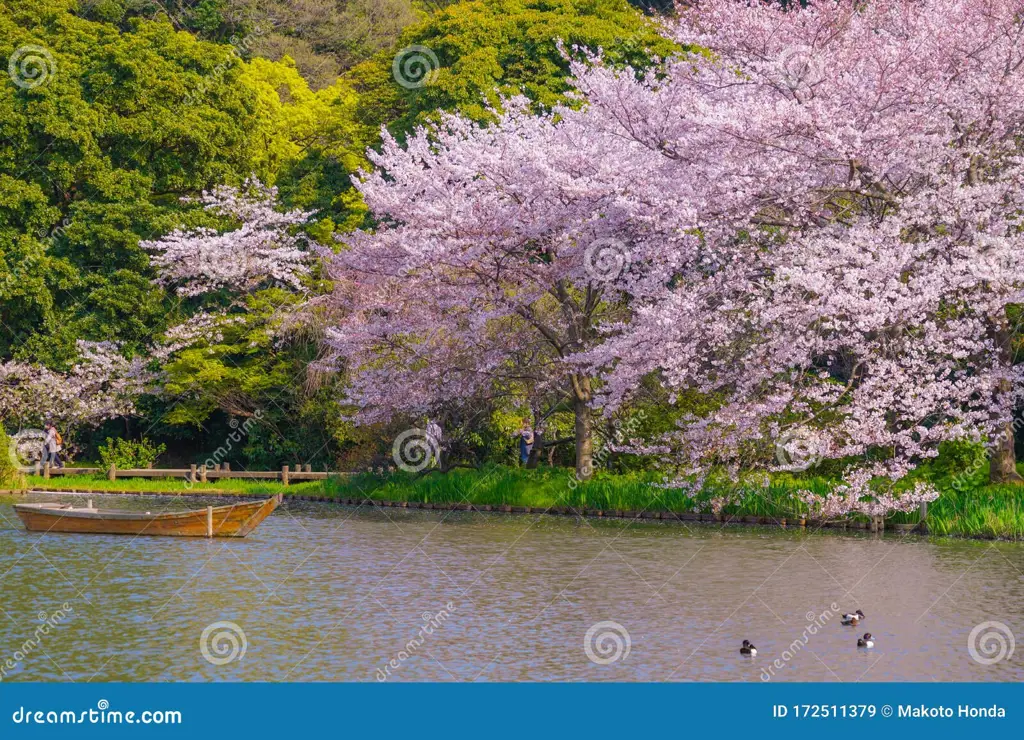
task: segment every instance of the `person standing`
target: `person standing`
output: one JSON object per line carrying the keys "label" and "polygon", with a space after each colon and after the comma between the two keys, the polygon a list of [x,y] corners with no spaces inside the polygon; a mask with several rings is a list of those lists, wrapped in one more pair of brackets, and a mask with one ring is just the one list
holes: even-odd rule
{"label": "person standing", "polygon": [[63,461],[60,454],[63,446],[63,441],[62,437],[53,423],[47,423],[46,428],[45,447],[46,455],[45,462],[54,467],[63,468]]}
{"label": "person standing", "polygon": [[524,466],[527,464],[534,444],[534,435],[532,430],[527,421],[521,431],[519,437],[520,464]]}

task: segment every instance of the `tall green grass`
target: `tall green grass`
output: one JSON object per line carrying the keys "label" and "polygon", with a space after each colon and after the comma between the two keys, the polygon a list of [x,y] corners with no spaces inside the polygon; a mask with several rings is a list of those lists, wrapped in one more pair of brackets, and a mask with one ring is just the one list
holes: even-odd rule
{"label": "tall green grass", "polygon": [[[337,498],[370,498],[396,501],[523,506],[536,508],[565,507],[611,511],[669,511],[679,513],[707,510],[710,499],[727,495],[734,503],[724,507],[723,513],[737,517],[750,516],[790,520],[809,515],[808,508],[795,495],[802,489],[825,495],[834,482],[818,478],[799,479],[779,475],[767,485],[739,485],[724,481],[710,481],[696,497],[687,496],[682,490],[659,487],[659,477],[654,474],[611,475],[599,474],[585,482],[575,481],[570,471],[560,469],[524,470],[516,468],[494,467],[480,470],[462,470],[418,476],[400,474],[389,477],[363,475],[333,479],[323,483],[326,494]],[[940,535],[973,536],[1024,539],[1024,486],[994,486],[975,481],[972,487],[958,490],[940,482],[936,481],[941,493],[939,499],[929,505],[927,523],[930,532]],[[918,523],[917,511],[890,516],[891,523]],[[867,519],[857,515],[851,519]]]}
{"label": "tall green grass", "polygon": [[654,473],[638,473],[622,475],[599,473],[588,481],[577,481],[570,470],[545,468],[536,470],[494,466],[476,470],[455,470],[445,474],[433,473],[423,476],[398,473],[388,477],[362,475],[328,480],[324,486],[331,496],[342,498],[366,497],[383,500],[438,503],[468,503],[493,506],[508,505],[538,508],[563,507],[609,511],[669,511],[681,513],[706,509],[713,498],[727,495],[738,502],[723,509],[728,515],[790,518],[806,512],[806,507],[792,494],[802,488],[823,492],[829,485],[817,479],[764,486],[713,482],[693,498],[679,489],[662,487],[660,476]]}
{"label": "tall green grass", "polygon": [[995,537],[1015,539],[1024,539],[1024,486],[989,485],[964,491],[950,490],[943,491],[938,499],[929,505],[927,521],[930,531],[935,534],[980,537]]}

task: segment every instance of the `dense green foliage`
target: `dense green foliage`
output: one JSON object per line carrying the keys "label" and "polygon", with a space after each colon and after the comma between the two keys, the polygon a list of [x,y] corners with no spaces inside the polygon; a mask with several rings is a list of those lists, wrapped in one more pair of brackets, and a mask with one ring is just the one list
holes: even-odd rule
{"label": "dense green foliage", "polygon": [[99,446],[98,450],[102,466],[109,469],[112,465],[119,469],[141,469],[154,466],[160,455],[166,452],[166,444],[155,444],[146,437],[139,440],[131,440],[120,438],[107,438],[106,443]]}
{"label": "dense green foliage", "polygon": [[[234,185],[253,175],[279,188],[284,205],[317,211],[310,233],[320,242],[365,223],[366,212],[350,181],[385,126],[398,135],[434,119],[436,109],[456,110],[480,119],[505,96],[522,93],[544,107],[564,99],[568,64],[555,40],[603,52],[613,61],[641,66],[671,50],[649,19],[624,0],[469,0],[459,3],[380,0],[211,0],[159,3],[149,0],[0,0],[0,57],[8,61],[24,47],[41,47],[50,60],[40,85],[20,85],[6,77],[0,85],[0,362],[13,359],[65,370],[76,360],[76,340],[118,341],[128,356],[145,353],[167,330],[197,312],[236,304],[228,294],[182,300],[155,284],[149,256],[138,244],[180,227],[227,227],[185,200],[219,184]],[[81,441],[83,457],[95,460],[104,438],[147,435],[167,444],[173,461],[201,460],[231,432],[230,420],[261,411],[260,421],[231,453],[237,463],[265,467],[299,460],[329,467],[368,464],[389,447],[387,432],[353,429],[340,419],[336,378],[309,382],[307,366],[319,353],[316,328],[280,335],[281,316],[300,297],[276,288],[244,296],[243,320],[224,333],[175,356],[166,366],[166,395],[140,399],[138,417],[109,423]],[[477,459],[511,460],[520,410],[495,408],[467,433],[466,441]],[[403,48],[428,46],[440,64],[429,84],[414,89],[397,84],[392,65]],[[328,287],[316,277],[305,287],[314,296]]]}
{"label": "dense green foliage", "polygon": [[[6,57],[25,44],[37,44],[51,51],[56,69],[43,86],[22,90],[7,82],[0,95],[0,254],[11,279],[0,286],[6,331],[0,337],[0,354],[41,359],[57,366],[70,362],[75,338],[118,339],[137,349],[162,325],[167,306],[160,291],[151,284],[147,256],[138,246],[139,240],[172,227],[178,221],[179,197],[221,181],[236,179],[254,168],[254,95],[237,82],[237,67],[230,65],[218,75],[218,66],[231,59],[228,51],[176,32],[166,23],[139,22],[131,34],[75,17],[68,2],[40,4],[5,0],[0,6],[0,55]],[[206,94],[188,96],[203,80]]]}
{"label": "dense green foliage", "polygon": [[10,448],[11,441],[3,427],[0,426],[0,456],[0,487],[13,488],[19,487],[23,484],[23,480],[15,464],[14,456],[7,453]]}
{"label": "dense green foliage", "polygon": [[645,66],[651,57],[669,54],[673,46],[623,0],[475,0],[454,5],[424,23],[410,28],[398,38],[398,47],[424,46],[434,52],[440,65],[431,83],[411,90],[394,84],[392,73],[395,52],[388,49],[354,70],[346,77],[365,99],[360,114],[376,128],[382,123],[397,133],[432,119],[436,110],[457,110],[478,120],[486,119],[486,105],[499,105],[501,97],[521,93],[544,107],[563,101],[567,89],[568,63],[564,55],[576,47],[603,51],[608,62]]}

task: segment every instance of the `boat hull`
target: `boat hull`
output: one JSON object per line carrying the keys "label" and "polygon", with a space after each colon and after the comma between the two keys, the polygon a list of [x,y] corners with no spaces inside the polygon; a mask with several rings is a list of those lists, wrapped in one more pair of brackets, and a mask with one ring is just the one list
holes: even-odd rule
{"label": "boat hull", "polygon": [[248,502],[185,512],[153,514],[139,512],[74,508],[57,504],[15,504],[14,509],[28,530],[42,532],[143,535],[148,536],[215,537],[245,537],[276,509],[283,499],[278,495],[264,501]]}

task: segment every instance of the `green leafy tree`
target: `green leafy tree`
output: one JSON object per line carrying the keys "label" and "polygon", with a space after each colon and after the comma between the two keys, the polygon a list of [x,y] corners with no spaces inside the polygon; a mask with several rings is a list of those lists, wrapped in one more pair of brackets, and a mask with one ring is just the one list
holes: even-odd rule
{"label": "green leafy tree", "polygon": [[[569,72],[565,54],[575,47],[604,52],[607,62],[646,66],[653,56],[663,56],[674,50],[670,42],[658,33],[654,23],[623,0],[473,0],[449,6],[401,34],[394,48],[383,52],[353,70],[345,79],[361,94],[363,117],[378,126],[385,123],[394,133],[408,130],[414,125],[431,121],[436,110],[459,111],[479,120],[487,119],[487,106],[499,105],[501,95],[523,94],[543,107],[565,101]],[[415,60],[400,52],[412,47],[427,49]]]}
{"label": "green leafy tree", "polygon": [[[438,110],[457,111],[479,120],[487,120],[487,107],[500,104],[501,97],[523,93],[542,107],[566,101],[568,64],[558,44],[603,52],[610,62],[643,67],[674,50],[672,44],[659,33],[653,21],[624,0],[471,0],[454,4],[424,3],[434,12],[423,21],[406,29],[393,45],[345,73],[336,83],[316,93],[328,110],[323,124],[302,157],[283,167],[276,182],[288,203],[320,209],[338,232],[362,226],[367,211],[351,186],[351,176],[358,168],[368,166],[364,152],[378,145],[382,126],[400,137],[415,126],[436,121]],[[416,78],[416,70],[427,74]]]}
{"label": "green leafy tree", "polygon": [[134,21],[130,32],[70,15],[68,2],[40,4],[18,0],[0,0],[0,59],[17,58],[20,49],[33,47],[46,77],[39,85],[21,85],[13,78],[0,84],[0,167],[6,174],[0,178],[0,255],[20,280],[3,282],[5,326],[0,353],[29,356],[57,364],[71,355],[74,338],[121,340],[134,350],[140,350],[164,321],[168,296],[152,284],[148,256],[139,247],[139,240],[175,226],[182,218],[180,198],[221,182],[238,181],[261,165],[255,146],[256,98],[252,89],[238,82],[240,65],[230,49],[200,42],[166,22]]}
{"label": "green leafy tree", "polygon": [[[237,183],[254,173],[270,181],[283,162],[296,158],[323,111],[290,66],[267,62],[250,69],[232,46],[200,42],[162,17],[152,21],[137,16],[117,25],[76,16],[74,3],[64,0],[43,5],[23,0],[0,0],[0,59],[16,61],[24,49],[31,48],[44,78],[0,79],[0,323],[0,358],[39,361],[56,370],[66,370],[75,355],[76,339],[121,340],[129,353],[141,353],[190,306],[155,284],[149,256],[138,243],[178,227],[207,223],[200,209],[181,200],[221,183]],[[243,387],[266,387],[284,380],[273,352],[239,369],[225,359],[223,372],[244,376]],[[147,402],[148,427],[189,414],[175,411],[179,399]],[[217,399],[222,389],[214,383],[208,394]]]}
{"label": "green leafy tree", "polygon": [[[567,66],[556,40],[605,52],[611,60],[640,65],[670,49],[648,19],[624,0],[472,0],[468,2],[344,0],[200,0],[0,0],[0,58],[28,76],[0,78],[0,360],[21,359],[67,371],[79,339],[120,341],[128,354],[144,353],[166,330],[199,311],[232,303],[229,295],[203,302],[173,296],[155,283],[149,256],[138,244],[178,228],[216,226],[200,208],[181,201],[219,184],[238,184],[253,174],[278,187],[284,206],[318,211],[308,231],[318,242],[365,224],[366,209],[350,182],[385,125],[399,134],[434,119],[436,109],[459,110],[481,119],[501,95],[524,93],[543,107],[564,99]],[[180,448],[217,443],[233,414],[260,409],[265,412],[247,440],[246,457],[271,465],[285,460],[330,462],[370,439],[341,421],[334,387],[343,377],[309,383],[305,368],[319,355],[317,330],[283,331],[279,321],[298,299],[284,291],[267,289],[246,297],[242,320],[217,339],[181,353],[167,366],[168,396],[141,401],[145,416],[138,427],[123,419],[96,433],[135,435],[140,427]],[[439,61],[437,72],[424,87],[402,86],[394,73],[394,60],[402,48],[427,46]],[[301,57],[302,43],[318,58],[329,56],[344,76],[313,79]],[[26,49],[38,49],[26,67],[17,65]],[[385,11],[391,15],[387,24],[365,25]],[[299,41],[297,47],[275,46],[282,36]],[[313,295],[328,289],[314,280],[308,291]],[[497,437],[480,445],[504,446]]]}

